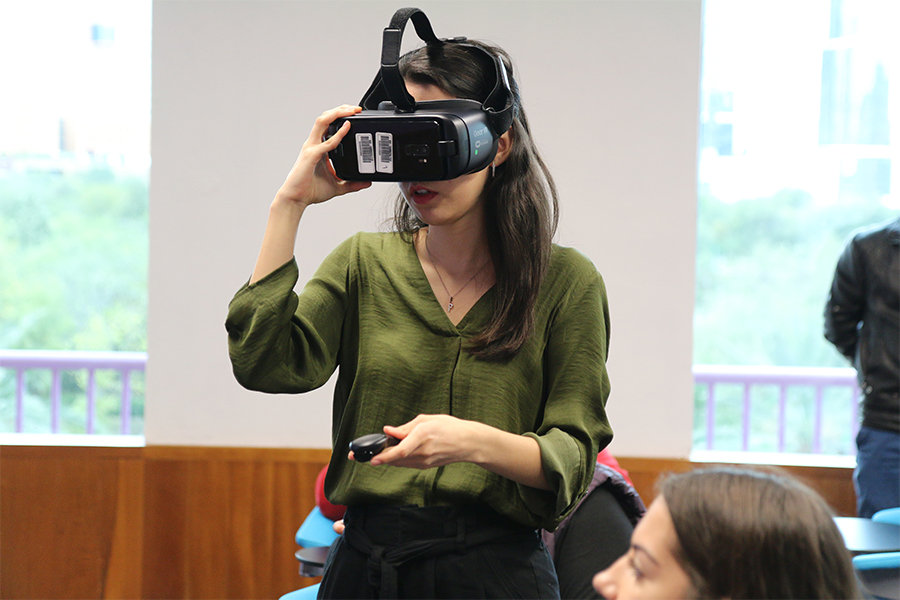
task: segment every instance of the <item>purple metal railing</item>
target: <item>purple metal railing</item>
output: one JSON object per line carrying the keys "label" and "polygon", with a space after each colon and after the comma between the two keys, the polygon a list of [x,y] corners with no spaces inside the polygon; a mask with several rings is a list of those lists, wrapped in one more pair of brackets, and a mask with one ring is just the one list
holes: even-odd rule
{"label": "purple metal railing", "polygon": [[16,432],[21,433],[24,428],[24,411],[25,371],[35,369],[50,370],[52,374],[51,397],[51,433],[60,433],[61,373],[65,371],[88,371],[88,381],[86,391],[87,402],[86,433],[91,434],[95,433],[95,410],[96,388],[95,371],[100,370],[117,370],[121,375],[122,381],[120,418],[120,434],[125,435],[131,434],[131,404],[132,398],[131,375],[133,371],[145,371],[148,354],[141,352],[98,352],[76,351],[22,350],[0,350],[0,368],[14,369],[16,373],[15,410]]}
{"label": "purple metal railing", "polygon": [[[778,419],[778,452],[785,452],[785,423],[788,387],[810,386],[815,389],[814,421],[812,451],[817,454],[821,451],[822,407],[825,388],[844,387],[848,389],[849,419],[857,428],[857,400],[859,393],[855,370],[851,368],[771,367],[719,365],[693,365],[694,384],[707,386],[706,415],[706,449],[713,450],[715,440],[716,390],[718,384],[743,384],[742,415],[742,450],[749,450],[750,433],[751,391],[752,386],[774,385],[779,387]],[[25,371],[32,369],[44,369],[52,372],[51,403],[51,432],[60,433],[61,372],[88,370],[86,432],[94,434],[95,406],[95,371],[103,369],[120,371],[122,379],[120,433],[131,434],[131,372],[145,370],[147,354],[139,352],[99,352],[0,350],[0,367],[16,370],[16,432],[22,432],[24,423],[24,407]]]}
{"label": "purple metal railing", "polygon": [[858,398],[860,393],[855,370],[850,368],[786,367],[715,365],[693,365],[694,385],[707,385],[706,412],[706,450],[714,449],[715,434],[716,386],[720,384],[743,384],[742,411],[742,451],[748,451],[750,442],[751,390],[753,386],[774,385],[779,387],[777,452],[785,452],[785,432],[787,393],[789,387],[811,387],[815,389],[812,453],[817,454],[821,452],[823,391],[830,387],[847,387],[848,405],[848,420],[852,425],[854,438],[858,425]]}

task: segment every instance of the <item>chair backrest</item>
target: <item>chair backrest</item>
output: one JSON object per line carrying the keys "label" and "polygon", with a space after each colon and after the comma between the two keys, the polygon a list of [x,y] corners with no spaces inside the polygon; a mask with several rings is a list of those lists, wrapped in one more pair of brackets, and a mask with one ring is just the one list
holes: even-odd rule
{"label": "chair backrest", "polygon": [[881,510],[875,513],[872,517],[872,521],[891,523],[900,525],[900,506],[895,508],[890,508]]}
{"label": "chair backrest", "polygon": [[318,590],[321,584],[317,583],[288,593],[280,597],[279,600],[314,600],[317,598]]}
{"label": "chair backrest", "polygon": [[862,554],[853,557],[852,561],[855,568],[859,570],[890,569],[895,569],[900,568],[900,552],[886,552],[882,553]]}
{"label": "chair backrest", "polygon": [[314,507],[297,531],[295,536],[295,540],[298,545],[305,547],[326,546],[330,546],[339,535],[333,529],[333,521],[324,516],[318,507]]}

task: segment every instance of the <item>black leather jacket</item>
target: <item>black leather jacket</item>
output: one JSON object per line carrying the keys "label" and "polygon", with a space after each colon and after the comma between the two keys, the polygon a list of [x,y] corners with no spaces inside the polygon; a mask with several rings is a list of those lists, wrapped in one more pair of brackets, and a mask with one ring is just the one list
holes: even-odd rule
{"label": "black leather jacket", "polygon": [[825,336],[856,367],[863,396],[861,415],[863,426],[879,429],[900,432],[900,218],[893,221],[858,231],[852,238],[839,259],[825,311]]}

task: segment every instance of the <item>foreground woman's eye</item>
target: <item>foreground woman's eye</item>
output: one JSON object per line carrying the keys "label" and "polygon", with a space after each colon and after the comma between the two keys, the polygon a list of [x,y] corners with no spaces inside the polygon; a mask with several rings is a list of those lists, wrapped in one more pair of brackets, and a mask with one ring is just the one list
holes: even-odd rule
{"label": "foreground woman's eye", "polygon": [[644,578],[644,574],[636,564],[633,558],[631,558],[628,563],[636,581],[640,581]]}

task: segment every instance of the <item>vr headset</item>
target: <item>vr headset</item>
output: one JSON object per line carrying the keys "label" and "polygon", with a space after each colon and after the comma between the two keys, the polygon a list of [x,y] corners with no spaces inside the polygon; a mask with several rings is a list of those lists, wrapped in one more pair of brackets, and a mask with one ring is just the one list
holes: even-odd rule
{"label": "vr headset", "polygon": [[[335,120],[328,128],[327,137],[333,136],[346,120],[351,122],[350,131],[329,155],[337,177],[351,181],[434,181],[451,179],[487,168],[496,156],[499,137],[511,127],[516,108],[508,73],[501,59],[478,46],[468,43],[465,37],[438,40],[426,15],[418,8],[402,8],[397,11],[384,31],[380,71],[359,104],[364,110],[356,115]],[[484,56],[494,67],[494,79],[491,91],[483,102],[466,99],[440,100],[416,102],[408,92],[398,66],[403,32],[409,19],[413,22],[417,35],[427,44],[461,44]]]}

